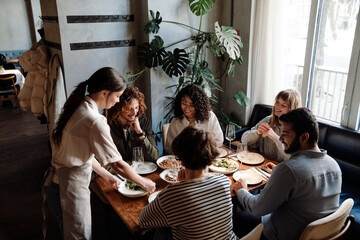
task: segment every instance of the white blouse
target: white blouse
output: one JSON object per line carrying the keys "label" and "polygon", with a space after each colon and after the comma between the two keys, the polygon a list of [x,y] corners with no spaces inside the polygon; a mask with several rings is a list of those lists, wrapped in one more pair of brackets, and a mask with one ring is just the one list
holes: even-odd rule
{"label": "white blouse", "polygon": [[[216,116],[212,111],[209,111],[209,116],[210,114],[209,120],[203,123],[196,121],[195,126],[195,128],[202,129],[212,133],[215,142],[217,147],[218,147],[222,146],[224,139],[223,132]],[[179,118],[175,118],[171,121],[167,135],[166,140],[165,149],[168,154],[172,154],[172,152],[171,145],[176,136],[179,135],[182,130],[188,126],[189,126],[189,121],[185,118],[187,117],[184,117],[180,120]]]}
{"label": "white blouse", "polygon": [[97,104],[91,98],[86,96],[84,101],[73,114],[64,128],[60,147],[55,149],[54,148],[52,164],[57,168],[66,167],[82,166],[93,159],[94,154],[103,167],[104,166],[115,161],[123,160],[114,143],[110,133],[110,128],[105,117],[99,113]]}

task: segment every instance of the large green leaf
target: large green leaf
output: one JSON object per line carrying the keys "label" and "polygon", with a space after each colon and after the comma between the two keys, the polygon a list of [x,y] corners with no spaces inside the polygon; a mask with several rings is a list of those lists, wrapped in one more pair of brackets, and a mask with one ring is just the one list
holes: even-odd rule
{"label": "large green leaf", "polygon": [[213,55],[217,57],[219,57],[223,55],[223,54],[226,50],[225,48],[219,40],[219,39],[215,38],[217,37],[213,35],[209,40],[208,43],[207,48],[209,48]]}
{"label": "large green leaf", "polygon": [[167,52],[166,56],[163,61],[162,69],[171,77],[174,76],[179,76],[183,74],[186,70],[186,68],[190,61],[188,55],[185,50],[176,48],[173,53],[169,52]]}
{"label": "large green leaf", "polygon": [[234,60],[231,61],[228,71],[228,75],[233,76],[234,78],[235,68],[235,64],[238,63],[240,64],[238,65],[241,65],[243,61],[243,58],[241,54],[240,57],[238,59]]}
{"label": "large green leaf", "polygon": [[159,25],[162,21],[162,17],[160,17],[160,13],[157,11],[155,16],[153,11],[151,9],[150,12],[152,18],[144,27],[144,32],[145,30],[146,34],[153,33],[158,33],[160,27]]}
{"label": "large green leaf", "polygon": [[235,60],[240,57],[241,54],[239,49],[243,47],[240,36],[239,36],[234,28],[228,26],[224,26],[220,27],[218,23],[219,22],[215,22],[215,33],[220,42],[224,45],[228,54],[231,59]]}
{"label": "large green leaf", "polygon": [[191,10],[196,16],[200,16],[204,15],[209,12],[212,8],[214,3],[215,3],[215,0],[189,0],[189,6]]}
{"label": "large green leaf", "polygon": [[139,63],[139,64],[143,65],[148,68],[158,67],[156,66],[162,65],[164,56],[166,55],[166,53],[163,47],[164,42],[163,41],[160,36],[155,36],[151,43],[145,43],[142,45],[138,46],[137,51],[137,56]]}
{"label": "large green leaf", "polygon": [[248,97],[240,90],[239,91],[238,90],[234,96],[234,99],[242,106],[248,106],[250,102]]}

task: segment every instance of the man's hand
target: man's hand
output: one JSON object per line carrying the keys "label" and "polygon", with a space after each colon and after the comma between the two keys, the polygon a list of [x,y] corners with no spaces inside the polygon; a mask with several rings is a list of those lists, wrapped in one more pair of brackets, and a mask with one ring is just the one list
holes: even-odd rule
{"label": "man's hand", "polygon": [[236,193],[239,189],[243,188],[247,189],[247,184],[245,179],[239,178],[238,182],[237,180],[233,185],[232,183],[231,190],[232,192]]}
{"label": "man's hand", "polygon": [[267,169],[268,173],[270,173],[271,174],[273,170],[273,169],[277,166],[273,163],[270,162],[266,164]]}

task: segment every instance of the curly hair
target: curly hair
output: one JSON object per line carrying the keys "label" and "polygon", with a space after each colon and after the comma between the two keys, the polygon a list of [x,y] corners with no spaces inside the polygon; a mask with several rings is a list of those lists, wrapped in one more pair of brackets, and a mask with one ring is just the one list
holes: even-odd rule
{"label": "curly hair", "polygon": [[145,104],[145,99],[144,95],[137,87],[127,86],[120,98],[119,102],[117,103],[111,108],[107,111],[107,118],[109,123],[113,123],[115,121],[119,121],[119,116],[122,109],[124,107],[134,99],[138,100],[139,104],[139,109],[138,116],[140,116],[145,113],[145,112],[147,108]]}
{"label": "curly hair", "polygon": [[180,160],[185,168],[194,170],[203,169],[210,165],[213,161],[219,154],[211,133],[202,129],[198,129],[190,126],[184,129],[174,140],[172,144],[172,148],[173,152]]}
{"label": "curly hair", "polygon": [[183,110],[181,108],[181,102],[183,98],[185,95],[189,97],[192,101],[193,104],[195,108],[195,116],[196,120],[202,123],[209,120],[210,114],[209,116],[209,112],[211,109],[209,100],[204,90],[200,87],[194,84],[190,84],[180,90],[175,99],[173,104],[174,116],[177,118],[182,119],[184,116]]}

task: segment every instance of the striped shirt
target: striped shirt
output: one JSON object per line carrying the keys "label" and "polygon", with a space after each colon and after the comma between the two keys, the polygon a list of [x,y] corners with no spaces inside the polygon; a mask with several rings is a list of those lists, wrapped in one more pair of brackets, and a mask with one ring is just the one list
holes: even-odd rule
{"label": "striped shirt", "polygon": [[194,179],[170,185],[160,192],[156,199],[143,209],[140,215],[139,222],[142,227],[146,228],[171,227],[173,239],[238,239],[232,230],[233,226],[232,221],[232,201],[230,193],[230,186],[228,177],[222,174],[218,174],[208,176],[204,178]]}

